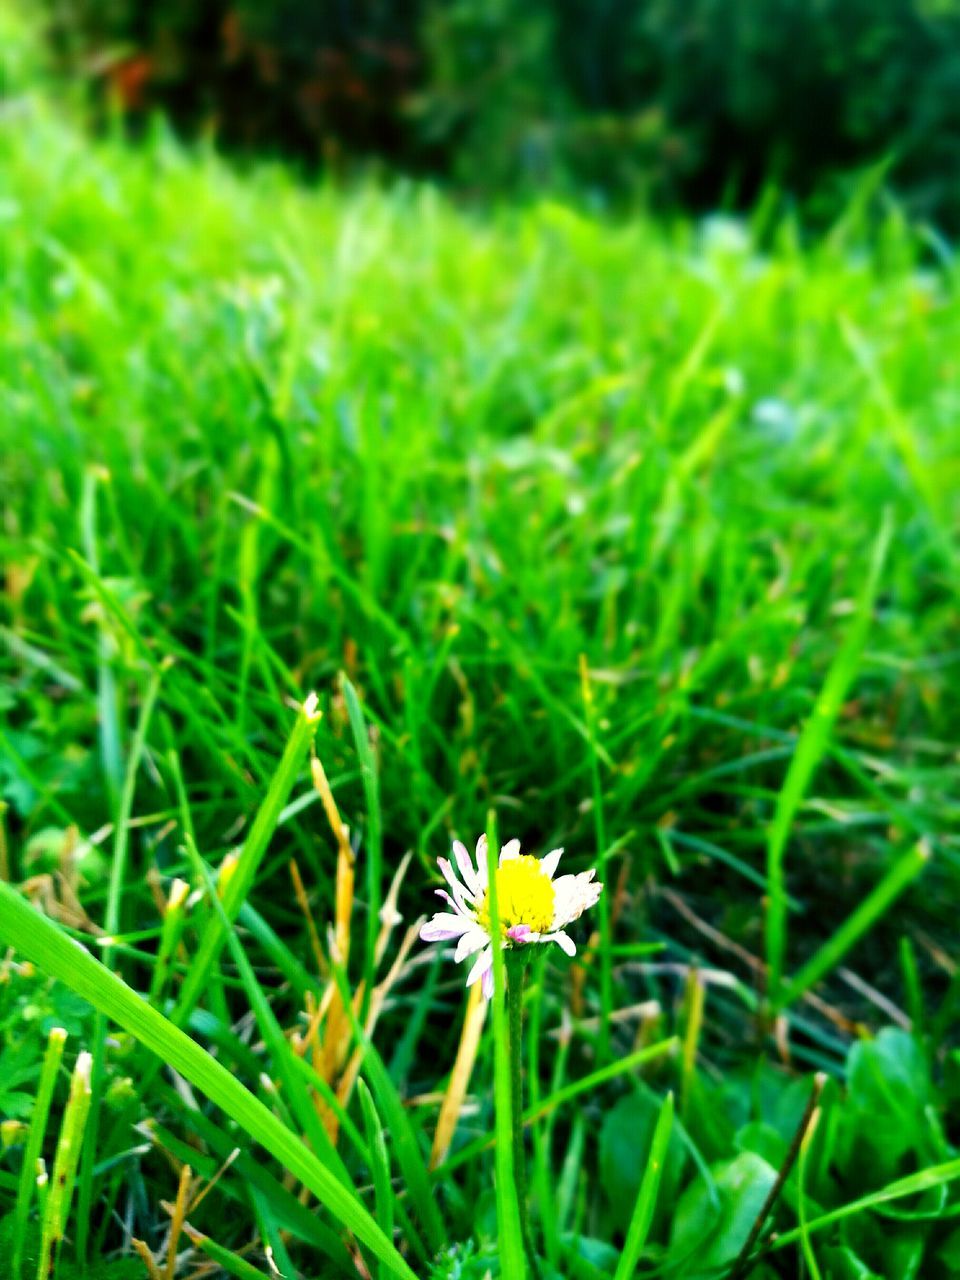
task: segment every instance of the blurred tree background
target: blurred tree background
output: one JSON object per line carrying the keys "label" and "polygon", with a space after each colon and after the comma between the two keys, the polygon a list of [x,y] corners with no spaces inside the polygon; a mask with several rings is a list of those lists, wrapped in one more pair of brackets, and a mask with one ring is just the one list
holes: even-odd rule
{"label": "blurred tree background", "polygon": [[850,169],[880,163],[910,213],[955,231],[960,223],[960,0],[328,0],[46,0],[52,45],[61,61],[95,85],[97,102],[115,102],[133,124],[162,107],[187,131],[211,130],[225,146],[290,153],[335,169],[361,157],[381,157],[392,165],[453,179],[468,192],[574,189],[607,201],[640,198],[663,207],[739,207],[754,201],[768,182],[801,198],[812,215],[830,215],[846,194],[843,177]]}

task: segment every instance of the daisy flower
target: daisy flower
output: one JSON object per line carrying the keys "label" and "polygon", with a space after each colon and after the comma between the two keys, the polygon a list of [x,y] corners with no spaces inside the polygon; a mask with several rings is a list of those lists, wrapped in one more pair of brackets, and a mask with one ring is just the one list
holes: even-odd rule
{"label": "daisy flower", "polygon": [[[541,859],[520,853],[520,840],[513,839],[501,847],[496,882],[501,949],[541,942],[556,942],[568,956],[574,956],[577,947],[564,929],[598,901],[603,885],[594,881],[595,870],[554,878],[563,850],[555,849]],[[450,888],[436,890],[452,910],[435,914],[421,929],[420,938],[430,943],[458,939],[455,958],[458,963],[476,955],[467,978],[467,987],[479,980],[488,999],[493,993],[493,945],[488,894],[487,837],[481,834],[476,846],[475,862],[462,842],[453,841],[453,852],[459,877],[448,859],[438,857],[438,865]]]}

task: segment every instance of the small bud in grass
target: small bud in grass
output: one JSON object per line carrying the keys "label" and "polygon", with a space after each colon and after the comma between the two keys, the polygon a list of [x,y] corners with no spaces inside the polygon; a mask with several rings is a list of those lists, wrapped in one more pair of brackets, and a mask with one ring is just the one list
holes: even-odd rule
{"label": "small bud in grass", "polygon": [[24,1141],[29,1130],[29,1126],[17,1119],[5,1119],[0,1124],[0,1148],[6,1150],[11,1147],[19,1145]]}
{"label": "small bud in grass", "polygon": [[135,1051],[137,1044],[135,1037],[125,1032],[120,1031],[108,1038],[106,1044],[110,1051],[110,1060],[115,1061],[127,1058]]}
{"label": "small bud in grass", "polygon": [[219,870],[217,879],[218,895],[222,900],[227,891],[230,881],[235,873],[239,862],[239,853],[231,852],[224,857]]}
{"label": "small bud in grass", "polygon": [[177,911],[181,909],[189,893],[189,883],[179,878],[173,880],[170,889],[166,909],[167,913]]}
{"label": "small bud in grass", "polygon": [[122,1077],[111,1081],[105,1095],[105,1103],[112,1110],[118,1111],[123,1109],[127,1104],[137,1096],[132,1077]]}
{"label": "small bud in grass", "polygon": [[92,1054],[88,1051],[83,1051],[78,1055],[74,1070],[74,1077],[85,1090],[89,1092],[91,1074],[92,1070]]}

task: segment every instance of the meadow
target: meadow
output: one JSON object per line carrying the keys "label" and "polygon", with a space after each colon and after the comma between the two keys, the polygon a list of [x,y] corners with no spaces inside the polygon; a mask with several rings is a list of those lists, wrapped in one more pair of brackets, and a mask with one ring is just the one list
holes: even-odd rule
{"label": "meadow", "polygon": [[[2,607],[0,919],[0,1239],[25,1276],[192,1277],[679,1277],[943,1280],[960,1273],[956,907],[960,868],[957,738],[960,315],[952,250],[928,228],[910,225],[869,181],[827,234],[807,237],[773,187],[747,220],[604,219],[547,199],[475,209],[422,184],[309,185],[270,162],[232,167],[202,142],[186,148],[158,122],[138,144],[85,136],[40,97],[27,96],[0,123]],[[572,929],[578,956],[539,953],[527,980],[523,1050],[526,1189],[511,1150],[503,990],[487,1008],[447,948],[418,940],[454,836],[472,846],[489,826],[537,856],[563,845],[566,870],[597,868],[606,892]],[[517,1189],[529,1213],[531,1262],[520,1238]]]}

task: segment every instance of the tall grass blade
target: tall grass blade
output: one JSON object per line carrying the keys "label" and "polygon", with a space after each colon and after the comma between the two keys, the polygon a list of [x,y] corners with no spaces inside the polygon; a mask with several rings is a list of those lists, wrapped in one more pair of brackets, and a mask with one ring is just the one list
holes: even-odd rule
{"label": "tall grass blade", "polygon": [[[381,1123],[372,1098],[364,1081],[360,1079],[357,1086],[363,1113],[367,1144],[370,1153],[371,1173],[373,1179],[377,1220],[387,1236],[393,1238],[393,1193],[391,1183],[389,1159],[384,1135],[385,1131]],[[387,1280],[388,1270],[381,1264],[380,1275],[382,1280]]]}
{"label": "tall grass blade", "polygon": [[787,904],[784,864],[787,843],[794,819],[812,778],[828,746],[834,726],[849,688],[855,676],[869,628],[872,611],[893,530],[892,517],[886,510],[874,546],[868,571],[845,639],[832,664],[812,712],[801,734],[783,785],[779,793],[767,843],[767,882],[768,900],[765,937],[769,996],[777,1005],[786,954]]}
{"label": "tall grass blade", "polygon": [[[279,764],[241,851],[238,861],[223,896],[223,908],[228,921],[235,920],[251,889],[282,810],[288,799],[321,716],[315,694],[311,694],[303,704]],[[211,972],[226,942],[227,934],[223,921],[217,918],[205,933],[183,985],[172,1018],[177,1025],[182,1025],[202,995],[209,981]]]}
{"label": "tall grass blade", "polygon": [[[115,839],[108,886],[104,925],[107,938],[103,951],[103,964],[111,966],[113,958],[112,938],[119,931],[121,900],[126,879],[130,833],[130,825],[137,779],[151,721],[165,667],[161,664],[152,674],[140,710],[124,773],[123,783],[115,818]],[[94,1190],[93,1166],[96,1158],[100,1124],[106,1028],[102,1015],[98,1013],[94,1021],[88,1138],[82,1153],[78,1207],[77,1252],[81,1259],[86,1258]]]}
{"label": "tall grass blade", "polygon": [[67,1037],[66,1030],[55,1026],[50,1032],[34,1103],[18,1186],[12,1260],[13,1280],[20,1280],[23,1250],[32,1194],[36,1185],[37,1165],[46,1131],[50,1107]]}
{"label": "tall grass blade", "polygon": [[364,844],[366,855],[367,908],[365,930],[363,981],[363,994],[359,1022],[364,1026],[373,988],[377,938],[380,926],[379,917],[382,893],[382,827],[377,763],[358,696],[349,679],[344,675],[341,681],[352,733],[360,765],[367,817],[366,838]]}
{"label": "tall grass blade", "polygon": [[673,1093],[668,1093],[661,1107],[653,1135],[647,1166],[643,1175],[627,1232],[624,1247],[613,1280],[631,1280],[640,1259],[654,1213],[667,1147],[671,1133],[674,1107]]}
{"label": "tall grass blade", "polygon": [[417,1280],[412,1271],[367,1211],[302,1142],[291,1132],[225,1068],[165,1017],[149,1006],[129,987],[5,885],[0,885],[0,937],[143,1043],[216,1104],[317,1196],[321,1203],[402,1280]]}
{"label": "tall grass blade", "polygon": [[496,876],[499,859],[499,849],[495,817],[491,810],[487,822],[488,906],[490,916],[490,937],[496,940],[492,948],[494,983],[491,1011],[494,1038],[495,1162],[498,1241],[503,1276],[522,1280],[528,1275],[514,1168],[509,1040],[505,1002],[507,977],[504,955],[499,944],[500,934]]}
{"label": "tall grass blade", "polygon": [[777,1236],[768,1251],[777,1251],[801,1239],[805,1234],[811,1235],[835,1223],[857,1215],[876,1206],[921,1193],[936,1187],[946,1185],[960,1178],[960,1159],[955,1159],[894,1181],[883,1188],[825,1213],[795,1228],[790,1229]]}
{"label": "tall grass blade", "polygon": [[78,1056],[71,1082],[70,1094],[65,1109],[55,1157],[51,1184],[44,1208],[42,1230],[41,1252],[38,1269],[38,1280],[43,1280],[56,1275],[60,1253],[70,1212],[85,1129],[90,1107],[92,1058],[89,1052],[83,1051]]}

